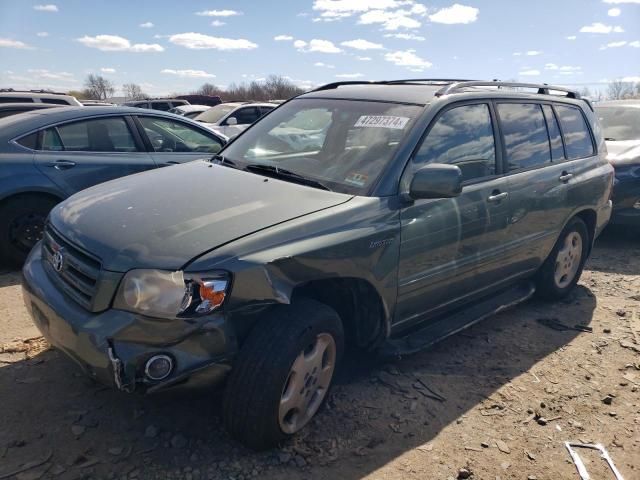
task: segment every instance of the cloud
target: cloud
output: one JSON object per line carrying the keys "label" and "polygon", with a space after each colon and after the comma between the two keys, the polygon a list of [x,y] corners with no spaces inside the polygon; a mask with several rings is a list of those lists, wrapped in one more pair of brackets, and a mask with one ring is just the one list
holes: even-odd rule
{"label": "cloud", "polygon": [[195,14],[199,16],[218,17],[226,17],[242,15],[242,12],[237,11],[233,10],[210,10],[197,12]]}
{"label": "cloud", "polygon": [[529,70],[524,70],[519,72],[519,75],[522,76],[536,76],[540,75],[540,71],[535,69],[527,69]]}
{"label": "cloud", "polygon": [[636,41],[629,42],[628,46],[635,48],[640,48],[640,40],[636,40]]}
{"label": "cloud", "polygon": [[613,26],[602,24],[604,23],[596,22],[590,25],[584,26],[580,29],[580,33],[589,33],[604,34],[608,34],[614,32],[621,33],[625,31],[619,26]]}
{"label": "cloud", "polygon": [[317,62],[313,65],[317,67],[322,67],[332,69],[336,68],[335,67],[334,65],[328,64],[321,62]]}
{"label": "cloud", "polygon": [[33,6],[33,9],[37,11],[50,12],[58,12],[59,10],[56,4],[45,4],[43,5],[37,5]]}
{"label": "cloud", "polygon": [[457,4],[455,4],[450,7],[444,8],[429,16],[430,20],[435,23],[450,24],[468,24],[476,21],[479,13],[479,9],[473,7]]}
{"label": "cloud", "polygon": [[301,40],[297,40],[294,42],[294,46],[298,51],[305,52],[334,53],[339,53],[343,51],[334,45],[331,41],[319,39],[313,39],[309,42]]}
{"label": "cloud", "polygon": [[214,49],[223,51],[238,50],[251,50],[257,48],[258,45],[246,39],[234,39],[211,36],[192,32],[187,33],[175,34],[169,37],[169,41],[174,44],[190,49],[198,50],[209,49]]}
{"label": "cloud", "polygon": [[577,36],[573,35],[571,36],[567,36],[566,39],[568,40],[572,40],[570,41],[576,40]]}
{"label": "cloud", "polygon": [[616,17],[620,16],[621,12],[621,9],[619,8],[612,8],[608,10],[607,14],[612,17]]}
{"label": "cloud", "polygon": [[99,70],[103,73],[108,74],[112,74],[116,73],[116,69],[109,67],[103,67]]}
{"label": "cloud", "polygon": [[155,25],[151,22],[147,22],[139,24],[139,27],[144,28],[153,28],[154,26]]}
{"label": "cloud", "polygon": [[391,34],[393,33],[391,33],[384,34],[385,39],[386,38],[394,38],[406,40],[425,41],[426,39],[425,37],[413,34],[414,33],[399,33]]}
{"label": "cloud", "polygon": [[0,37],[0,48],[9,48],[22,49],[29,50],[34,48],[30,46],[21,41],[14,40]]}
{"label": "cloud", "polygon": [[226,23],[222,21],[218,20],[214,20],[209,24],[212,26],[216,27],[220,27],[226,25]]}
{"label": "cloud", "polygon": [[160,72],[166,74],[175,75],[184,78],[215,78],[216,75],[200,70],[186,69],[180,70],[168,69],[164,69]]}
{"label": "cloud", "polygon": [[623,82],[627,82],[638,83],[640,82],[640,76],[629,76],[619,79]]}
{"label": "cloud", "polygon": [[365,12],[369,10],[384,10],[398,7],[407,2],[395,0],[315,0],[313,4],[313,10],[322,12],[320,16],[329,17],[344,17]]}
{"label": "cloud", "polygon": [[371,57],[359,56],[355,58],[359,59],[357,60],[364,61],[371,61],[372,59]]}
{"label": "cloud", "polygon": [[612,4],[640,4],[640,0],[602,0],[605,2],[603,3]]}
{"label": "cloud", "polygon": [[559,69],[558,65],[557,65],[553,63],[546,63],[544,67],[545,70],[557,70]]}
{"label": "cloud", "polygon": [[75,79],[72,73],[66,72],[52,72],[46,69],[30,69],[26,71],[31,75],[31,77],[38,79],[52,80],[66,82],[74,82]]}
{"label": "cloud", "polygon": [[432,67],[432,63],[416,55],[414,50],[408,50],[404,51],[398,51],[387,53],[384,57],[386,61],[393,63],[398,66],[407,67],[413,69],[423,69]]}
{"label": "cloud", "polygon": [[276,41],[290,41],[294,39],[294,37],[289,35],[278,35],[274,37],[275,42]]}
{"label": "cloud", "polygon": [[137,53],[158,52],[164,51],[163,47],[157,44],[133,44],[126,38],[114,35],[106,35],[86,36],[76,39],[79,42],[88,47],[97,49],[103,51],[125,51]]}
{"label": "cloud", "polygon": [[339,74],[335,75],[336,78],[349,79],[353,79],[360,78],[364,76],[364,74],[360,73],[352,73],[348,74]]}
{"label": "cloud", "polygon": [[561,66],[559,69],[559,73],[562,75],[572,75],[576,74],[580,75],[584,72],[582,72],[582,67],[578,66]]}
{"label": "cloud", "polygon": [[527,51],[526,54],[528,56],[537,56],[543,53],[544,52],[533,50],[529,50],[531,51]]}
{"label": "cloud", "polygon": [[522,52],[515,52],[511,55],[516,56],[521,56],[522,54]]}
{"label": "cloud", "polygon": [[49,35],[49,33],[47,32],[38,32],[36,35],[39,37],[48,37]]}
{"label": "cloud", "polygon": [[600,47],[600,50],[604,50],[610,48],[618,48],[627,45],[627,41],[618,41],[616,42],[610,42]]}
{"label": "cloud", "polygon": [[393,11],[379,10],[371,10],[361,15],[359,19],[358,23],[366,25],[371,24],[381,24],[384,30],[394,31],[401,28],[410,29],[418,28],[423,24],[414,18],[413,17],[412,11],[402,9],[400,10]]}
{"label": "cloud", "polygon": [[371,42],[363,39],[357,39],[353,40],[341,42],[341,45],[346,47],[355,49],[360,50],[371,50],[384,49],[383,45],[376,43]]}

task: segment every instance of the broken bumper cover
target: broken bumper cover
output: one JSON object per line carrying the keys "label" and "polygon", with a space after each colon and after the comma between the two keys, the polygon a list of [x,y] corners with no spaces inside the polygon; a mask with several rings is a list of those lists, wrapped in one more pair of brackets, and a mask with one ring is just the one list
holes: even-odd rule
{"label": "broken bumper cover", "polygon": [[[87,374],[102,383],[127,392],[136,390],[150,392],[169,387],[182,386],[208,386],[221,383],[230,369],[231,361],[237,350],[237,343],[233,332],[223,313],[217,313],[193,320],[157,319],[119,310],[109,309],[99,313],[88,312],[58,289],[48,276],[39,245],[33,249],[23,268],[23,295],[25,304],[35,324],[47,341],[78,363]],[[172,359],[173,366],[169,375],[161,381],[153,381],[145,375],[145,367],[148,360],[155,355],[166,355]]]}

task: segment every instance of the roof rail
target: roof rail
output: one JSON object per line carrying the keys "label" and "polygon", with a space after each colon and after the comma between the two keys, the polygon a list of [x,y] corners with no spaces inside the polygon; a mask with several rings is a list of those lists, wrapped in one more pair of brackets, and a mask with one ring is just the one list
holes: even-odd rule
{"label": "roof rail", "polygon": [[435,96],[441,96],[453,93],[466,88],[477,87],[495,87],[499,88],[503,87],[518,88],[524,88],[537,89],[537,93],[540,94],[549,95],[551,90],[565,92],[568,98],[580,99],[581,97],[578,91],[569,89],[565,87],[549,85],[545,83],[541,84],[495,81],[460,81],[445,86],[436,93]]}
{"label": "roof rail", "polygon": [[389,83],[384,81],[341,81],[337,82],[334,82],[320,86],[310,91],[314,92],[335,89],[340,86],[355,85],[365,85],[384,84]]}
{"label": "roof rail", "polygon": [[7,93],[40,93],[44,94],[63,95],[68,95],[67,93],[61,92],[56,92],[52,90],[42,89],[21,90],[17,90],[12,88],[1,88],[0,92]]}
{"label": "roof rail", "polygon": [[461,79],[439,78],[417,78],[413,79],[409,79],[393,80],[385,82],[387,84],[392,84],[415,83],[423,83],[444,84],[448,84],[460,82],[464,82],[475,81],[470,79]]}

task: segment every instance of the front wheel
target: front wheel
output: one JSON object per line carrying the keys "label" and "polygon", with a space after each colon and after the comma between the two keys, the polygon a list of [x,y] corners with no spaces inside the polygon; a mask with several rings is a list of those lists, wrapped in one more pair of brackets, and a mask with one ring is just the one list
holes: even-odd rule
{"label": "front wheel", "polygon": [[571,220],[562,232],[553,250],[537,274],[536,283],[536,291],[540,297],[551,300],[557,300],[566,297],[578,282],[588,255],[590,241],[588,231],[584,221],[576,217]]}
{"label": "front wheel", "polygon": [[344,347],[342,323],[337,313],[327,305],[310,299],[303,299],[292,305],[277,307],[258,323],[238,354],[226,388],[223,413],[225,427],[232,437],[252,449],[261,450],[272,447],[301,430],[312,419],[326,399]]}

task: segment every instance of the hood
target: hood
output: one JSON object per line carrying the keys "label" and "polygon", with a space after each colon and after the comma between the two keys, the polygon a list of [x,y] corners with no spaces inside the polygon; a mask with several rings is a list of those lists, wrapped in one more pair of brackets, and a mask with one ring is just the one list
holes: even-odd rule
{"label": "hood", "polygon": [[201,161],[195,161],[126,177],[96,186],[74,195],[53,210],[50,217],[51,224],[62,235],[88,252],[100,258],[104,269],[122,272],[135,268],[179,269],[193,258],[239,238],[280,223],[349,201],[353,196],[312,188]]}
{"label": "hood", "polygon": [[617,166],[636,164],[640,164],[640,140],[630,140],[626,141],[608,141],[606,142],[608,154],[607,159],[612,165]]}

